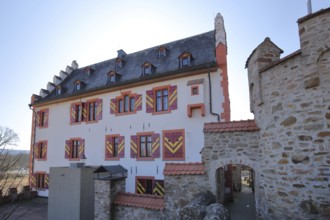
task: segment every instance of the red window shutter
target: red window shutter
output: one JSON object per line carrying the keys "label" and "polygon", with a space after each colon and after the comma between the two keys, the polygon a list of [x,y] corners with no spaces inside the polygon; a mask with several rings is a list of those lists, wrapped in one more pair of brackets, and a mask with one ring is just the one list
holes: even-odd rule
{"label": "red window shutter", "polygon": [[152,141],[152,157],[155,158],[159,158],[160,156],[160,134],[153,134],[151,135]]}
{"label": "red window shutter", "polygon": [[96,102],[96,120],[101,120],[102,118],[102,99],[98,99]]}
{"label": "red window shutter", "polygon": [[149,113],[150,113],[154,112],[154,91],[152,90],[147,90],[146,93],[146,112]]}
{"label": "red window shutter", "polygon": [[82,139],[79,141],[80,143],[78,155],[78,158],[81,159],[83,157],[85,149],[85,141],[86,140]]}
{"label": "red window shutter", "polygon": [[87,104],[88,103],[84,102],[82,104],[82,121],[87,121]]}
{"label": "red window shutter", "polygon": [[39,153],[38,143],[35,143],[34,148],[34,158],[37,159],[38,159],[38,154],[39,156],[38,152]]}
{"label": "red window shutter", "polygon": [[158,195],[163,196],[164,194],[164,180],[154,180],[153,193],[154,195]]}
{"label": "red window shutter", "polygon": [[76,104],[72,103],[70,107],[70,124],[71,124],[75,123],[76,117]]}
{"label": "red window shutter", "polygon": [[138,149],[138,136],[136,135],[132,135],[131,137],[130,148],[131,158],[135,158],[137,157]]}
{"label": "red window shutter", "polygon": [[108,159],[113,157],[113,150],[112,137],[108,135],[107,135],[105,139],[105,158]]}
{"label": "red window shutter", "polygon": [[136,95],[135,100],[135,107],[134,107],[136,111],[141,111],[142,109],[142,96],[143,95],[140,94]]}
{"label": "red window shutter", "polygon": [[37,180],[36,175],[37,177],[36,173],[32,173],[30,176],[30,187],[32,188],[36,188],[37,184]]}
{"label": "red window shutter", "polygon": [[119,136],[118,141],[119,145],[118,143],[118,157],[120,158],[124,158],[125,154],[124,156],[125,147],[125,143],[124,136]]}
{"label": "red window shutter", "polygon": [[179,132],[173,132],[165,133],[164,138],[164,159],[183,159],[184,157],[184,136],[183,132]]}
{"label": "red window shutter", "polygon": [[70,158],[71,147],[72,141],[70,140],[66,140],[65,145],[65,158],[68,159]]}
{"label": "red window shutter", "polygon": [[169,91],[169,109],[173,110],[177,109],[177,87],[176,85],[174,86],[170,86]]}
{"label": "red window shutter", "polygon": [[40,122],[41,116],[41,111],[37,111],[36,118],[36,127],[40,127],[40,124],[41,120]]}
{"label": "red window shutter", "polygon": [[49,174],[45,174],[44,185],[44,186],[47,190],[49,187]]}
{"label": "red window shutter", "polygon": [[113,99],[111,99],[110,102],[110,114],[116,114],[117,112],[117,99],[115,98]]}
{"label": "red window shutter", "polygon": [[47,147],[47,141],[45,141],[44,143],[43,141],[42,155],[42,159],[46,159],[47,157],[47,149],[48,145]]}
{"label": "red window shutter", "polygon": [[43,126],[46,127],[48,127],[49,113],[49,109],[45,109],[47,110],[44,110],[44,122]]}
{"label": "red window shutter", "polygon": [[137,179],[136,182],[137,180],[136,185],[136,193],[141,194],[146,194],[146,186],[145,188],[146,182],[145,184],[146,180],[144,179]]}

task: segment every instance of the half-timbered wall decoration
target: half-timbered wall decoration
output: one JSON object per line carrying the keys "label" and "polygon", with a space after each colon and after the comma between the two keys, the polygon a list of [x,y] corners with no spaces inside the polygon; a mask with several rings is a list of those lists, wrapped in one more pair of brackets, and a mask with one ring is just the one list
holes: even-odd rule
{"label": "half-timbered wall decoration", "polygon": [[185,160],[185,131],[184,129],[180,129],[178,130],[169,130],[163,131],[163,160]]}
{"label": "half-timbered wall decoration", "polygon": [[106,135],[105,140],[105,159],[108,160],[117,160],[120,158],[124,158],[124,151],[125,145],[124,136],[116,135]]}

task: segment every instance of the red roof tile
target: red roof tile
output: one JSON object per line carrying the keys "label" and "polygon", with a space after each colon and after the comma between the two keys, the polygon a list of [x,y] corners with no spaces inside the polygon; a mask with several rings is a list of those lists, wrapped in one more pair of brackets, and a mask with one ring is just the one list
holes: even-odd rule
{"label": "red roof tile", "polygon": [[236,121],[226,122],[206,123],[204,126],[204,132],[207,133],[211,133],[220,132],[218,133],[226,132],[245,131],[249,131],[247,132],[254,131],[258,131],[259,129],[256,124],[254,120],[245,120],[243,121]]}
{"label": "red roof tile", "polygon": [[204,174],[205,172],[204,164],[202,163],[166,163],[165,166],[163,174],[166,175],[197,175]]}
{"label": "red roof tile", "polygon": [[135,207],[142,208],[159,210],[163,210],[164,208],[164,199],[162,196],[152,195],[147,195],[131,193],[118,193],[116,197],[115,196],[114,204],[119,205]]}

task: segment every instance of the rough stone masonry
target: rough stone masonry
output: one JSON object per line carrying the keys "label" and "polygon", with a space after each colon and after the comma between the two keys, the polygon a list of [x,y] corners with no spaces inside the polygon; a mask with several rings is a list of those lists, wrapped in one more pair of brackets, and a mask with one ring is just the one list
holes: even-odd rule
{"label": "rough stone masonry", "polygon": [[300,43],[301,49],[281,59],[280,55],[283,51],[267,37],[252,53],[247,61],[250,95],[251,110],[254,114],[256,123],[260,130],[251,132],[224,132],[216,134],[212,132],[205,132],[205,146],[202,152],[202,156],[207,172],[209,186],[216,194],[215,183],[215,170],[227,163],[238,163],[250,166],[255,170],[256,180],[255,184],[257,213],[259,219],[330,219],[330,7],[302,18],[298,20]]}

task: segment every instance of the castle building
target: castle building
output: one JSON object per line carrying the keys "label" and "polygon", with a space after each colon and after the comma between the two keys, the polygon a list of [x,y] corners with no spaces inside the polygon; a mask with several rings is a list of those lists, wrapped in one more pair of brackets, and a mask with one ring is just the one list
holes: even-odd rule
{"label": "castle building", "polygon": [[192,163],[201,162],[200,152],[204,145],[203,123],[230,120],[230,114],[226,54],[226,35],[222,16],[218,14],[215,19],[215,29],[205,33],[146,49],[133,53],[127,53],[123,50],[118,50],[118,54],[115,58],[80,68],[75,60],[74,62],[47,84],[47,89],[41,89],[39,95],[32,95],[30,107],[33,111],[31,142],[30,169],[30,183],[41,196],[48,196],[49,167],[67,167],[74,163],[84,162],[88,166],[119,165],[127,169],[126,191],[135,193],[164,195],[164,180],[163,171],[166,162],[174,162]]}

